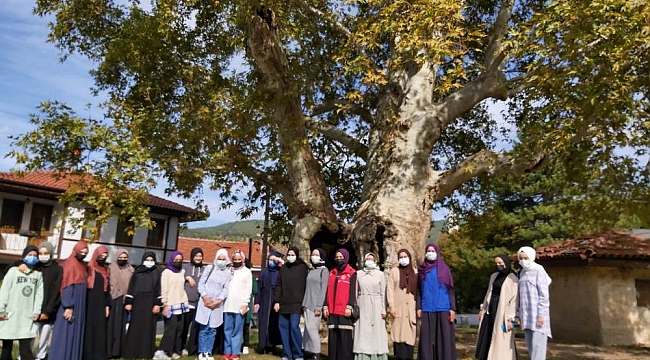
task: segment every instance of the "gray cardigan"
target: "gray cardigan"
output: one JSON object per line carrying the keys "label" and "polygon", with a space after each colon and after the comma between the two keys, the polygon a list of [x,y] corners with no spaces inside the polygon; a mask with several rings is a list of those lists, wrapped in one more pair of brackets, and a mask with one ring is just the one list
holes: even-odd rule
{"label": "gray cardigan", "polygon": [[307,278],[305,294],[302,304],[303,307],[313,311],[322,311],[328,285],[329,275],[329,270],[323,266],[321,267],[310,269]]}

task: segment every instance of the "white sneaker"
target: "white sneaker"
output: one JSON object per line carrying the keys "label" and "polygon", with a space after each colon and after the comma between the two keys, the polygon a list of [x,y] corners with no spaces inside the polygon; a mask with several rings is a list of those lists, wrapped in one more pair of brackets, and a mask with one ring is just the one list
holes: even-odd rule
{"label": "white sneaker", "polygon": [[181,354],[183,357],[187,357],[189,354],[188,350],[187,349],[183,349]]}
{"label": "white sneaker", "polygon": [[171,359],[179,359],[182,357],[179,354],[175,353],[173,353],[171,357]]}
{"label": "white sneaker", "polygon": [[211,353],[207,353],[206,355],[205,353],[205,360],[215,360]]}
{"label": "white sneaker", "polygon": [[245,346],[244,348],[243,346],[242,354],[247,355],[249,354],[249,347]]}
{"label": "white sneaker", "polygon": [[167,356],[163,350],[159,350],[155,352],[153,359],[156,360],[167,360],[172,359],[168,356]]}

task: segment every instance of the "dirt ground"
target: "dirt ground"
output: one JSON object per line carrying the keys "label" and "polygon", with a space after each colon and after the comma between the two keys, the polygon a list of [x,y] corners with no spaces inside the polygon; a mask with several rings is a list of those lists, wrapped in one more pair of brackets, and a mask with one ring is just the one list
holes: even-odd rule
{"label": "dirt ground", "polygon": [[[650,348],[638,347],[604,347],[585,344],[566,344],[551,340],[548,345],[547,359],[552,360],[595,360],[599,359],[608,360],[625,360],[650,359]],[[464,329],[457,329],[457,350],[459,359],[473,359],[475,348],[476,336],[476,330]],[[523,338],[518,336],[516,339],[516,344],[520,360],[529,360],[529,358]]]}

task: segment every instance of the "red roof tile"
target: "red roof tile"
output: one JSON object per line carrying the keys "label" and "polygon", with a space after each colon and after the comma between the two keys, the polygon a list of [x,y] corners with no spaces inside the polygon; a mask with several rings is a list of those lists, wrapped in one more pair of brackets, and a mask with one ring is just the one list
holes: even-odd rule
{"label": "red roof tile", "polygon": [[[14,185],[41,190],[47,190],[62,193],[66,191],[72,178],[67,176],[57,177],[53,171],[45,171],[41,172],[27,172],[21,175],[10,172],[0,172],[0,183],[4,183]],[[192,214],[196,213],[195,209],[150,194],[147,203],[148,206],[185,213]]]}
{"label": "red roof tile", "polygon": [[636,260],[650,260],[650,239],[648,239],[626,233],[613,231],[594,236],[587,236],[568,240],[564,242],[545,246],[537,249],[537,258],[541,260],[576,258],[584,260],[591,258],[623,259]]}

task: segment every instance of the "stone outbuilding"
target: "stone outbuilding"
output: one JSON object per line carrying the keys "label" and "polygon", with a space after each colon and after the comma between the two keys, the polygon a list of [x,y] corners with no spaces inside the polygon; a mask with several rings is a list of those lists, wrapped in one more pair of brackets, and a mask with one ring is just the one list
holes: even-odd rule
{"label": "stone outbuilding", "polygon": [[544,266],[553,280],[550,289],[552,331],[555,339],[564,341],[593,343],[599,345],[650,345],[650,239],[621,232],[608,232],[600,235],[578,238],[536,249],[538,262]]}

